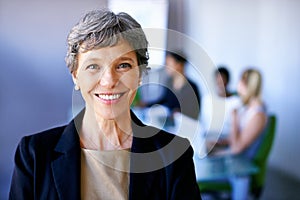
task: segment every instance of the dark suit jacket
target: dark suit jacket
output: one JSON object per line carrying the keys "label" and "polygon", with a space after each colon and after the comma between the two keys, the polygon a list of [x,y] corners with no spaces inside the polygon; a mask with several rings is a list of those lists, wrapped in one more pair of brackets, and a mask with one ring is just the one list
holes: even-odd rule
{"label": "dark suit jacket", "polygon": [[[68,199],[73,200],[80,199],[80,164],[81,152],[78,132],[77,129],[80,125],[82,118],[78,116],[67,125],[49,130],[33,135],[24,137],[18,146],[15,156],[15,167],[10,190],[9,199]],[[193,151],[188,141],[160,130],[143,125],[132,113],[133,129],[134,136],[131,151],[131,165],[129,192],[129,199],[191,199],[201,199],[199,190],[196,182],[193,161],[192,159]]]}
{"label": "dark suit jacket", "polygon": [[187,83],[179,90],[174,89],[173,84],[173,80],[169,77],[166,82],[166,86],[158,86],[162,88],[163,92],[162,96],[156,101],[148,103],[146,107],[150,107],[156,104],[160,104],[165,106],[172,112],[177,111],[195,119],[198,119],[200,113],[201,103],[201,96],[198,89],[197,85],[192,81],[189,79],[187,79]]}

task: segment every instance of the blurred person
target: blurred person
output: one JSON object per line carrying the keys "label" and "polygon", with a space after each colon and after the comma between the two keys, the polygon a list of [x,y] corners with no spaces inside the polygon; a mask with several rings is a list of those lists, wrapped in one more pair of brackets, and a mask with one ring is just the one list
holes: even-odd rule
{"label": "blurred person", "polygon": [[187,140],[155,128],[143,125],[129,109],[142,78],[142,73],[147,70],[148,58],[148,43],[145,35],[139,23],[126,13],[115,14],[107,10],[97,10],[88,13],[72,28],[68,36],[68,49],[66,59],[67,65],[72,75],[76,90],[80,90],[86,105],[85,107],[68,125],[51,129],[32,135],[24,137],[18,145],[15,156],[15,166],[12,179],[9,199],[200,199],[200,193],[196,182],[193,161],[193,151]]}
{"label": "blurred person", "polygon": [[239,80],[237,91],[242,100],[243,106],[239,109],[235,109],[232,114],[233,121],[231,134],[229,139],[230,149],[231,153],[235,154],[239,154],[243,153],[249,157],[253,156],[258,147],[258,143],[261,141],[263,130],[266,125],[267,119],[266,107],[263,101],[261,96],[262,90],[262,77],[259,71],[254,69],[248,69],[243,72],[240,82]]}
{"label": "blurred person", "polygon": [[229,97],[233,95],[235,94],[231,92],[230,92],[228,88],[228,86],[230,79],[230,74],[226,66],[222,65],[220,65],[215,71],[215,72],[216,88],[218,96],[223,97]]}
{"label": "blurred person", "polygon": [[242,105],[240,97],[234,92],[229,91],[228,86],[230,79],[230,75],[229,71],[226,66],[220,65],[213,73],[215,86],[215,90],[212,97],[212,102],[209,101],[211,96],[207,95],[203,97],[203,107],[201,108],[202,112],[201,121],[204,128],[204,134],[211,134],[215,137],[220,137],[219,144],[221,139],[227,138],[231,130],[232,120],[231,115],[232,117],[232,110],[236,109]]}
{"label": "blurred person", "polygon": [[166,82],[164,86],[164,91],[162,96],[156,102],[152,102],[147,105],[151,106],[155,104],[159,104],[164,106],[168,108],[171,116],[176,112],[180,112],[185,115],[194,119],[198,119],[200,112],[201,99],[197,85],[191,80],[185,76],[185,65],[187,61],[183,53],[172,51],[167,51],[166,53],[165,66],[165,70],[168,76]]}
{"label": "blurred person", "polygon": [[[247,157],[252,159],[258,149],[259,145],[262,140],[265,126],[267,121],[266,107],[261,97],[262,89],[262,77],[259,71],[255,69],[251,68],[244,71],[238,84],[237,91],[243,103],[241,107],[233,110],[232,115],[232,124],[231,131],[229,137],[227,141],[228,149],[215,152],[213,153],[218,154],[232,154],[234,155],[239,154]],[[222,144],[226,143],[222,140]]]}

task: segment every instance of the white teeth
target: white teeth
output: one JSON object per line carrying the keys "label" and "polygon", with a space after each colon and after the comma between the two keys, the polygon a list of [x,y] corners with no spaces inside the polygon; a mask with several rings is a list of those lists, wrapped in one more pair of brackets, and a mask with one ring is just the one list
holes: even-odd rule
{"label": "white teeth", "polygon": [[107,100],[115,100],[119,98],[120,98],[121,94],[117,94],[109,95],[105,94],[101,94],[98,96],[102,99]]}

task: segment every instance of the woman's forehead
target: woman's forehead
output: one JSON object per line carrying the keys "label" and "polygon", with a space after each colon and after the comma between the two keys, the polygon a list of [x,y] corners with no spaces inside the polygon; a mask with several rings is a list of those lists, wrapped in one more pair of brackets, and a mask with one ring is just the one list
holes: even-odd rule
{"label": "woman's forehead", "polygon": [[120,59],[128,57],[135,59],[136,59],[136,55],[134,51],[130,45],[124,40],[120,40],[118,43],[112,46],[100,47],[94,48],[90,50],[82,52],[79,53],[78,58],[80,62],[80,59],[92,59],[113,60]]}

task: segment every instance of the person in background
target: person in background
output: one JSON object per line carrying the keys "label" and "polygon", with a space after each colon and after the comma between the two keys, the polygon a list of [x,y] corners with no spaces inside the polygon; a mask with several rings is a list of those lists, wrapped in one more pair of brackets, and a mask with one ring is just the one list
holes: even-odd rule
{"label": "person in background", "polygon": [[[227,139],[228,136],[231,130],[232,120],[232,110],[236,109],[242,105],[241,99],[236,93],[229,91],[228,86],[230,79],[230,75],[229,71],[226,66],[220,65],[213,73],[215,86],[215,90],[212,96],[212,100],[207,94],[203,99],[203,103],[201,121],[204,128],[203,134],[209,137],[219,137],[219,141],[217,145],[222,145],[222,139]],[[227,145],[227,142],[225,141],[224,145]],[[210,98],[212,101],[210,103]]]}
{"label": "person in background", "polygon": [[220,65],[215,71],[215,72],[216,88],[218,96],[223,97],[229,97],[233,95],[235,94],[231,92],[230,92],[228,88],[228,86],[230,79],[230,74],[228,70],[225,65]]}
{"label": "person in background", "polygon": [[237,91],[241,99],[243,104],[240,108],[236,109],[232,112],[232,122],[231,131],[228,140],[228,149],[214,153],[219,154],[239,154],[247,157],[251,159],[255,155],[262,140],[265,126],[267,121],[266,107],[262,99],[262,77],[259,71],[253,68],[249,68],[243,72],[240,80],[238,84]]}
{"label": "person in background", "polygon": [[76,90],[81,92],[86,106],[68,125],[54,128],[32,135],[23,137],[17,148],[15,156],[15,165],[8,199],[106,199],[130,200],[137,199],[201,199],[200,192],[196,181],[193,160],[193,150],[187,140],[158,129],[144,125],[131,111],[130,107],[142,78],[142,73],[147,70],[148,58],[148,42],[144,32],[138,22],[126,13],[116,14],[108,10],[96,10],[87,13],[71,30],[68,36],[68,49],[66,59],[67,65],[72,75]]}
{"label": "person in background", "polygon": [[167,51],[166,53],[165,66],[165,70],[168,76],[165,85],[161,85],[164,87],[164,91],[162,97],[157,100],[156,102],[152,102],[147,105],[148,107],[157,104],[163,105],[167,107],[170,112],[170,116],[176,112],[180,112],[185,115],[194,119],[198,119],[200,113],[201,99],[197,85],[191,80],[185,76],[185,65],[187,61],[183,53],[172,51]]}
{"label": "person in background", "polygon": [[230,152],[233,154],[243,154],[250,158],[254,156],[262,139],[263,131],[266,125],[267,119],[267,114],[266,107],[262,99],[262,76],[260,72],[255,69],[251,68],[244,71],[238,85],[237,89],[238,93],[242,100],[243,104],[242,108],[236,109],[232,112],[232,116],[233,120],[231,133],[229,138]]}

